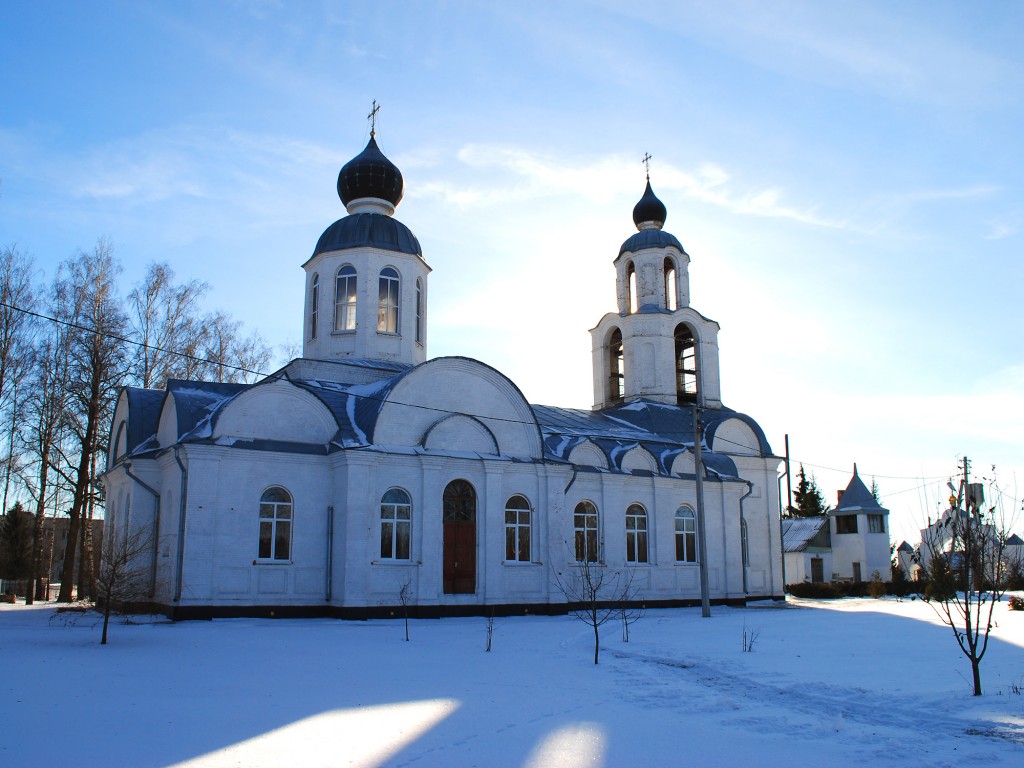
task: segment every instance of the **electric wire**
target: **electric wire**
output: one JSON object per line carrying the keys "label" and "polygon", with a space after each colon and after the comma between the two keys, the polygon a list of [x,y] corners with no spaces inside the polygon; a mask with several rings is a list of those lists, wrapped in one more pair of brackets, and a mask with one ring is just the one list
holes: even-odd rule
{"label": "electric wire", "polygon": [[[0,307],[23,313],[27,315],[88,333],[105,337],[123,343],[204,364],[265,378],[273,375],[263,371],[258,371],[233,364],[217,362],[181,351],[168,349],[73,322],[0,301]],[[366,400],[425,410],[446,415],[458,415],[526,426],[540,426],[535,422],[497,416],[470,413],[414,403],[407,403],[373,395],[360,394],[356,396]],[[882,475],[868,472],[864,474],[877,478],[899,480],[916,480],[928,483],[947,479],[946,475],[931,477]],[[818,469],[842,473],[847,471],[790,457],[790,464],[797,463]],[[715,435],[715,441],[741,448],[749,449],[748,445]],[[665,430],[657,434],[668,437],[693,435],[691,430],[681,431]],[[556,406],[541,406],[568,410]]]}

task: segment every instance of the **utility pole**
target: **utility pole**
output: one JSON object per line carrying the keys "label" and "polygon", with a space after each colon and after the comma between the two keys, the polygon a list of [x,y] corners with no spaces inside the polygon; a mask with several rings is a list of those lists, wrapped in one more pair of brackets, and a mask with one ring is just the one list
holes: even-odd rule
{"label": "utility pole", "polygon": [[788,433],[785,436],[785,471],[787,487],[787,501],[786,514],[789,514],[789,511],[792,507],[792,491],[791,484],[790,457],[789,438]]}
{"label": "utility pole", "polygon": [[698,553],[701,595],[702,617],[707,618],[711,617],[708,578],[708,571],[703,488],[703,470],[701,441],[700,412],[699,404],[695,402],[693,408],[694,440],[694,453],[696,484],[697,532]]}

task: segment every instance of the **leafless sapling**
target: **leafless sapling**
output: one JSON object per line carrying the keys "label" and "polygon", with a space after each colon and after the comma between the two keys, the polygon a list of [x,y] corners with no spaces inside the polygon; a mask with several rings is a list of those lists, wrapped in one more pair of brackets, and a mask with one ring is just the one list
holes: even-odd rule
{"label": "leafless sapling", "polygon": [[149,583],[149,570],[143,561],[142,555],[148,551],[151,545],[150,531],[146,529],[120,532],[112,526],[105,536],[100,567],[96,579],[98,601],[103,612],[103,626],[101,644],[107,644],[109,618],[112,611],[129,609],[147,594]]}
{"label": "leafless sapling", "polygon": [[402,584],[398,595],[400,603],[402,607],[404,621],[405,635],[405,641],[410,641],[409,630],[409,626],[408,605],[412,597],[411,582],[408,578]]}
{"label": "leafless sapling", "polygon": [[569,606],[569,612],[593,630],[594,640],[594,664],[599,664],[600,636],[600,627],[608,621],[621,615],[621,607],[628,593],[629,584],[626,579],[626,593],[623,589],[624,579],[621,572],[608,569],[604,564],[597,561],[596,548],[584,548],[578,552],[580,559],[570,563],[562,573],[555,572],[555,579]]}
{"label": "leafless sapling", "polygon": [[939,519],[923,530],[920,556],[926,569],[927,579],[924,595],[942,622],[950,627],[960,649],[971,663],[974,696],[982,695],[980,664],[986,652],[995,608],[1006,591],[1013,568],[1007,543],[1011,536],[1002,505],[1003,493],[995,482],[994,473],[988,484],[991,507],[984,504],[984,483],[967,483],[967,460],[964,458],[964,472],[959,489],[950,484],[954,491],[949,508]]}

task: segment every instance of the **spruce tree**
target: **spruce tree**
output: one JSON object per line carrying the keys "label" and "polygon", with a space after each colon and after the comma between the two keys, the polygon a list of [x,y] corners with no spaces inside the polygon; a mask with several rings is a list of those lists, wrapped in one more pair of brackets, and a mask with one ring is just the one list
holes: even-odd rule
{"label": "spruce tree", "polygon": [[799,473],[799,479],[797,487],[793,494],[794,506],[789,507],[789,516],[794,517],[812,517],[826,514],[828,507],[813,475],[808,477],[801,463]]}

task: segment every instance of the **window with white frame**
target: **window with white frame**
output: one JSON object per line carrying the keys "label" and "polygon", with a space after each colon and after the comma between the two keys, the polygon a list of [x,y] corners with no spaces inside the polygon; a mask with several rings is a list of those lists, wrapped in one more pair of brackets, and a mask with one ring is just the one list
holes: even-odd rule
{"label": "window with white frame", "polygon": [[626,560],[630,563],[648,563],[647,530],[648,520],[646,510],[640,504],[633,504],[628,507],[625,520],[626,526]]}
{"label": "window with white frame", "polygon": [[355,268],[349,264],[340,268],[337,274],[336,287],[335,331],[354,331],[356,327],[357,287],[357,274]]}
{"label": "window with white frame", "polygon": [[261,496],[259,510],[259,535],[258,558],[262,560],[285,561],[290,560],[290,548],[292,529],[293,507],[292,498],[285,488],[276,486],[267,489]]}
{"label": "window with white frame", "polygon": [[399,276],[395,269],[388,267],[381,271],[379,281],[378,325],[377,332],[396,334],[399,329],[399,307],[400,303]]}
{"label": "window with white frame", "polygon": [[406,560],[410,559],[411,523],[412,506],[410,497],[403,489],[391,488],[382,496],[381,505],[380,558],[385,559]]}
{"label": "window with white frame", "polygon": [[418,344],[423,344],[424,340],[423,325],[423,287],[421,279],[416,279],[415,312],[415,339]]}
{"label": "window with white frame", "polygon": [[582,501],[576,505],[574,512],[575,554],[577,562],[599,562],[598,532],[598,509],[591,501]]}
{"label": "window with white frame", "polygon": [[884,516],[880,514],[867,514],[868,522],[868,529],[870,533],[886,533],[885,529]]}
{"label": "window with white frame", "polygon": [[531,558],[531,510],[528,500],[520,495],[514,495],[506,501],[505,512],[505,561],[529,562]]}
{"label": "window with white frame", "polygon": [[696,542],[696,524],[694,512],[689,506],[683,505],[678,508],[675,515],[675,540],[676,562],[697,563]]}
{"label": "window with white frame", "polygon": [[318,330],[319,291],[320,287],[319,274],[314,274],[311,287],[310,304],[310,339],[316,339]]}

